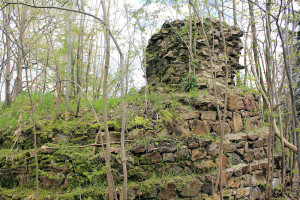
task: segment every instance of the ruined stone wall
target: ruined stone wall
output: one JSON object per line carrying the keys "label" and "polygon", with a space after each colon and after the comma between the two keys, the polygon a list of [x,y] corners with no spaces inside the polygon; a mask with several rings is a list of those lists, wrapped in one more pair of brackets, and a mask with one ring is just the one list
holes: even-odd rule
{"label": "ruined stone wall", "polygon": [[[188,22],[186,21],[177,20],[170,23],[165,23],[162,27],[160,31],[152,36],[147,47],[147,74],[148,82],[156,84],[160,82],[169,83],[180,83],[185,75],[186,76],[189,71],[189,61],[195,65],[192,70],[195,68],[195,74],[203,78],[211,78],[215,66],[217,78],[225,78],[225,57],[223,54],[223,44],[220,29],[219,21],[213,20],[211,23],[208,19],[203,22],[206,33],[212,54],[214,66],[210,66],[209,61],[209,48],[206,47],[204,36],[200,22],[195,23],[198,25],[192,27],[193,37],[196,41],[196,51],[193,62],[191,59],[191,49],[188,48],[189,44],[188,26]],[[230,84],[238,69],[243,69],[243,66],[240,65],[238,61],[240,52],[243,47],[240,38],[243,34],[238,28],[229,27],[225,24],[224,35],[226,40],[228,61],[229,75]]]}
{"label": "ruined stone wall", "polygon": [[[195,89],[197,95],[185,94],[183,89],[184,79],[189,71],[189,64],[191,57],[188,47],[189,43],[189,38],[187,33],[188,25],[186,21],[177,20],[170,23],[165,23],[159,32],[152,36],[147,47],[147,77],[151,91],[169,95],[170,99],[177,97],[182,105],[192,106],[193,111],[183,112],[176,117],[165,120],[166,132],[161,134],[168,135],[183,141],[180,145],[174,144],[174,140],[158,142],[147,145],[138,145],[133,147],[131,151],[135,157],[139,157],[139,164],[134,171],[144,173],[143,179],[154,172],[160,177],[164,177],[167,173],[172,173],[182,178],[168,179],[164,182],[151,184],[149,192],[142,192],[138,189],[131,189],[131,199],[209,199],[213,192],[212,185],[216,177],[216,171],[218,163],[217,159],[219,148],[219,137],[221,130],[217,113],[217,104],[220,108],[222,117],[225,104],[225,63],[219,21],[204,20],[204,24],[210,47],[213,51],[212,55],[214,67],[209,65],[209,49],[205,44],[201,23],[197,22],[197,27],[193,26],[193,35],[198,32],[196,40],[196,54],[194,55],[195,73],[197,77]],[[260,113],[260,108],[259,96],[234,86],[233,79],[238,70],[244,68],[239,63],[239,54],[243,47],[240,38],[244,34],[237,28],[225,25],[224,33],[227,47],[227,51],[229,75],[228,102],[227,106],[228,112],[223,126],[225,131],[223,163],[224,167],[223,173],[224,193],[225,199],[264,199],[264,192],[266,184],[268,163],[266,159],[267,153],[267,129],[261,129],[262,117]],[[280,185],[280,156],[276,156],[272,186],[274,188]],[[212,80],[214,69],[216,69],[217,83],[214,90]],[[192,174],[189,178],[181,175],[181,173]],[[217,103],[214,98],[215,89],[217,93]]]}
{"label": "ruined stone wall", "polygon": [[[213,189],[212,185],[216,180],[216,173],[218,161],[219,142],[208,138],[187,138],[180,142],[174,143],[174,140],[154,141],[147,145],[139,145],[133,146],[131,150],[132,156],[139,164],[129,168],[129,178],[141,182],[141,185],[131,186],[129,193],[129,199],[212,199]],[[225,199],[264,199],[264,192],[266,184],[268,162],[266,158],[267,152],[267,143],[266,134],[267,130],[261,129],[256,132],[240,132],[236,134],[228,134],[225,136],[224,147],[223,164],[224,168],[223,172],[224,194]],[[274,176],[272,184],[273,188],[280,185],[280,157],[276,157],[275,161]],[[142,182],[151,178],[154,173],[158,176],[158,181]]]}

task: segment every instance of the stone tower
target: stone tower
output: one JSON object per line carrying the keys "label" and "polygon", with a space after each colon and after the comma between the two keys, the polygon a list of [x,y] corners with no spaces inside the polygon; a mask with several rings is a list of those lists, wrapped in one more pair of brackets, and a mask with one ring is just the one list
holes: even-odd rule
{"label": "stone tower", "polygon": [[[223,48],[222,36],[220,32],[220,26],[219,21],[206,19],[203,23],[210,47],[207,48],[201,25],[202,23],[198,22],[192,27],[193,37],[193,47],[196,47],[194,56],[194,60],[191,60],[191,49],[188,48],[189,44],[188,23],[187,21],[176,20],[170,23],[166,22],[162,27],[160,31],[152,36],[147,47],[147,74],[148,82],[154,84],[162,83],[173,84],[179,84],[189,71],[189,62],[192,62],[192,70],[201,80],[206,79],[211,80],[214,67],[216,68],[217,81],[223,82],[225,77],[225,57],[223,54]],[[243,37],[243,32],[239,29],[235,27],[230,27],[224,23],[224,36],[225,36],[228,59],[229,79],[229,83],[232,84],[235,75],[239,69],[245,68],[239,64],[239,57],[241,50],[243,47],[240,37]],[[209,48],[212,52],[213,66],[210,66]]]}

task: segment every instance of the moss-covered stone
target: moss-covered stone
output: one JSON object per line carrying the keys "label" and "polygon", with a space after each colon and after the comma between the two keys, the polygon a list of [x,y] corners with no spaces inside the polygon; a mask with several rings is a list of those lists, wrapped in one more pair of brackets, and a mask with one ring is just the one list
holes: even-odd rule
{"label": "moss-covered stone", "polygon": [[134,121],[133,119],[132,123],[131,121],[128,126],[130,127],[128,128],[139,128],[152,129],[152,123],[149,118],[146,118],[146,119],[143,117],[136,117]]}
{"label": "moss-covered stone", "polygon": [[141,156],[140,161],[141,164],[148,165],[160,162],[162,161],[162,159],[161,155],[157,152],[153,152],[153,153],[146,154]]}
{"label": "moss-covered stone", "polygon": [[135,168],[131,169],[128,170],[128,176],[130,180],[135,181],[143,181],[150,178],[152,173],[153,172],[144,170],[140,167],[136,166]]}

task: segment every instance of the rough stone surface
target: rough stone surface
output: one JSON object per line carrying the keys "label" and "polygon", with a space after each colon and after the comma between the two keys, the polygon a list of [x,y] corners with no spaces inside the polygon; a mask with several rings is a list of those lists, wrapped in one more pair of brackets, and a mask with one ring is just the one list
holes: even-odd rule
{"label": "rough stone surface", "polygon": [[131,152],[135,154],[145,153],[144,152],[146,151],[146,147],[142,145],[138,145],[133,147],[132,146]]}
{"label": "rough stone surface", "polygon": [[189,113],[182,113],[178,116],[181,118],[185,120],[196,119],[200,117],[200,113],[198,112],[191,112]]}
{"label": "rough stone surface", "polygon": [[256,141],[259,137],[259,135],[255,134],[250,134],[252,135],[248,135],[248,139],[251,141]]}
{"label": "rough stone surface", "polygon": [[194,149],[200,147],[200,144],[196,141],[191,141],[193,142],[189,143],[188,147],[191,149]]}
{"label": "rough stone surface", "polygon": [[247,140],[247,133],[241,132],[237,134],[229,134],[225,135],[224,139],[227,140],[231,141],[232,142],[238,142]]}
{"label": "rough stone surface", "polygon": [[255,171],[257,172],[253,172],[252,179],[252,184],[253,186],[258,185],[265,185],[266,183],[266,177],[265,177],[263,172],[261,171]]}
{"label": "rough stone surface", "polygon": [[231,110],[240,110],[244,109],[244,105],[243,101],[238,95],[234,94],[229,94],[228,99],[228,109]]}
{"label": "rough stone surface", "polygon": [[254,148],[259,148],[263,147],[267,145],[267,141],[263,138],[261,139],[260,139],[254,142],[253,145]]}
{"label": "rough stone surface", "polygon": [[[160,31],[152,36],[146,49],[147,53],[147,64],[148,68],[146,76],[149,83],[160,83],[158,82],[178,84],[188,72],[188,66],[187,59],[189,55],[189,52],[181,38],[189,35],[185,31],[181,37],[176,37],[178,31],[186,30],[188,25],[188,21],[176,20],[170,23],[168,22],[163,25]],[[232,27],[224,30],[227,40],[227,52],[229,57],[228,62],[229,70],[230,74],[235,74],[238,70],[244,67],[238,64],[239,54],[242,48],[241,40],[239,39],[243,34],[237,27],[234,32]],[[209,56],[209,49],[205,46],[205,41],[199,33],[196,39],[196,49],[200,52],[194,56],[194,59],[198,61],[195,66],[195,71],[197,75],[206,77],[210,79],[211,75],[207,60]],[[213,23],[213,30],[208,31],[209,35],[214,35],[215,39],[215,49],[218,53],[221,47],[220,29],[218,23]],[[223,66],[225,63],[221,56],[217,56],[216,59],[218,60],[217,75],[218,78],[225,78],[225,69]],[[201,30],[201,23],[197,22],[197,29]],[[229,81],[232,84],[234,75],[232,76]],[[235,31],[238,34],[234,34]]]}
{"label": "rough stone surface", "polygon": [[211,129],[211,125],[206,121],[194,120],[192,124],[192,128],[194,129],[193,131],[195,135],[206,136],[208,136],[210,133]]}
{"label": "rough stone surface", "polygon": [[231,153],[235,151],[236,151],[237,148],[235,144],[227,141],[224,141],[223,146],[224,153]]}
{"label": "rough stone surface", "polygon": [[170,162],[174,162],[175,161],[175,157],[173,153],[164,153],[163,156],[163,161]]}
{"label": "rough stone surface", "polygon": [[180,191],[180,195],[184,197],[193,197],[198,195],[201,191],[201,190],[203,183],[202,184],[199,180],[195,179],[197,180],[193,180],[186,182],[188,183],[185,183],[183,188],[177,189]]}
{"label": "rough stone surface", "polygon": [[240,114],[236,113],[235,111],[233,114],[233,129],[235,133],[237,133],[243,130],[243,122]]}
{"label": "rough stone surface", "polygon": [[231,163],[233,165],[237,165],[243,162],[241,158],[241,157],[234,153],[227,154],[229,155],[229,163]]}
{"label": "rough stone surface", "polygon": [[176,147],[175,147],[168,143],[164,144],[163,143],[160,147],[159,145],[159,152],[162,153],[172,153],[176,151],[177,150]]}
{"label": "rough stone surface", "polygon": [[215,121],[217,117],[217,115],[216,111],[202,111],[201,114],[201,119],[204,120],[208,120]]}
{"label": "rough stone surface", "polygon": [[213,190],[212,185],[213,184],[204,184],[202,187],[202,191],[207,194],[210,195],[212,195]]}
{"label": "rough stone surface", "polygon": [[239,188],[241,184],[241,182],[242,182],[240,177],[233,177],[228,180],[227,184],[231,186],[231,188]]}
{"label": "rough stone surface", "polygon": [[184,145],[180,147],[180,151],[175,152],[174,157],[175,155],[176,160],[183,160],[181,159],[188,160],[190,158],[191,154],[191,150],[187,148],[189,147],[186,146]]}
{"label": "rough stone surface", "polygon": [[248,175],[243,176],[244,186],[247,187],[251,187],[252,185],[252,178],[250,174],[246,174]]}
{"label": "rough stone surface", "polygon": [[244,106],[245,110],[252,111],[250,112],[254,111],[254,110],[256,106],[255,100],[253,95],[246,95],[244,99]]}
{"label": "rough stone surface", "polygon": [[199,172],[201,173],[206,172],[217,167],[217,164],[210,160],[203,160],[199,162],[197,161],[193,163],[195,171]]}
{"label": "rough stone surface", "polygon": [[191,135],[191,133],[189,129],[189,127],[187,123],[185,123],[179,122],[175,124],[174,131],[174,135],[178,136],[179,137],[186,137]]}
{"label": "rough stone surface", "polygon": [[246,187],[244,188],[238,188],[236,194],[236,198],[245,198],[249,196],[250,194],[251,188],[250,187]]}
{"label": "rough stone surface", "polygon": [[157,163],[162,161],[162,159],[161,155],[157,152],[153,152],[153,153],[146,154],[141,157],[140,160],[141,164],[152,164]]}
{"label": "rough stone surface", "polygon": [[262,199],[261,198],[262,196],[261,191],[259,187],[252,187],[250,191],[250,200]]}
{"label": "rough stone surface", "polygon": [[217,156],[219,151],[219,145],[217,143],[213,143],[209,145],[207,149],[208,154],[213,156]]}
{"label": "rough stone surface", "polygon": [[[229,125],[227,124],[229,123],[223,122],[222,121],[224,132],[224,134],[229,134],[231,131],[231,129]],[[221,134],[221,127],[219,123],[217,123],[213,126],[213,130],[219,135]]]}
{"label": "rough stone surface", "polygon": [[194,149],[196,150],[192,150],[192,155],[191,160],[194,161],[199,160],[203,158],[207,155],[207,153],[205,149]]}

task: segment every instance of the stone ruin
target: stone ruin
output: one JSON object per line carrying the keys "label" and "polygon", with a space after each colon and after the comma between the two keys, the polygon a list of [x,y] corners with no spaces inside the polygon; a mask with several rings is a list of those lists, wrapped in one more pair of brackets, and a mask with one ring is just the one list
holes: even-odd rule
{"label": "stone ruin", "polygon": [[[169,84],[177,84],[181,82],[182,78],[188,74],[189,70],[189,63],[190,55],[188,45],[189,47],[189,38],[187,30],[188,22],[179,20],[177,20],[170,23],[164,23],[160,31],[152,36],[147,47],[147,78],[149,83],[157,83],[161,82]],[[213,60],[216,70],[216,75],[219,81],[225,78],[225,62],[223,52],[223,43],[221,34],[219,21],[213,19],[211,23],[208,19],[203,22],[210,47],[210,49],[214,51]],[[229,27],[225,24],[224,35],[226,42],[226,48],[228,57],[229,83],[233,84],[233,79],[238,70],[245,68],[239,64],[239,55],[243,46],[240,37],[243,37],[243,32],[238,28]],[[196,26],[192,26],[193,36],[195,38],[195,32],[198,32],[196,40],[196,52],[194,56],[195,74],[202,78],[208,79],[212,79],[212,74],[214,70],[214,66],[210,66],[209,50],[206,46],[205,38],[202,30],[201,23],[197,21]]]}
{"label": "stone ruin", "polygon": [[[193,113],[183,113],[182,117],[188,119],[190,115],[195,116],[194,120],[184,123],[171,121],[166,124],[170,134],[181,136],[187,136],[191,134],[191,129],[197,135],[201,135],[220,134],[220,127],[216,113],[217,107],[214,96],[213,79],[214,68],[216,69],[216,89],[218,98],[217,102],[220,107],[222,112],[225,102],[225,62],[223,52],[222,37],[221,37],[219,21],[215,20],[209,21],[208,19],[203,22],[210,45],[210,49],[214,49],[213,60],[214,66],[210,66],[208,50],[206,46],[200,22],[196,23],[197,27],[193,27],[193,32],[198,31],[196,42],[196,50],[197,54],[193,57],[197,61],[195,67],[195,75],[197,76],[196,85],[198,98],[192,98],[188,95],[183,94],[183,80],[189,72],[189,64],[188,35],[185,21],[177,20],[163,25],[160,31],[152,36],[147,47],[147,78],[152,90],[160,91],[167,92],[168,87],[174,87],[175,94],[181,103],[188,105],[192,104],[197,114]],[[227,80],[229,84],[227,109],[228,109],[226,121],[224,125],[225,129],[225,133],[237,133],[243,130],[251,130],[260,126],[261,118],[259,111],[259,97],[254,94],[245,92],[240,88],[235,86],[233,79],[238,70],[244,68],[239,63],[239,55],[243,47],[240,37],[244,35],[240,29],[224,24],[224,35],[227,47],[228,65],[229,76]],[[182,40],[187,37],[187,41]],[[177,131],[179,130],[188,130],[186,131]],[[177,125],[182,123],[182,126]]]}
{"label": "stone ruin", "polygon": [[[164,185],[152,185],[150,192],[141,193],[133,188],[129,193],[132,199],[210,199],[213,191],[212,186],[211,170],[216,169],[218,161],[219,142],[207,138],[218,137],[221,131],[213,96],[212,75],[214,68],[209,65],[209,53],[200,30],[196,41],[197,53],[193,58],[197,61],[195,67],[197,78],[198,97],[192,101],[189,96],[181,94],[183,78],[189,73],[189,60],[188,39],[184,42],[182,38],[187,38],[187,33],[181,32],[179,36],[177,32],[183,30],[186,25],[185,21],[176,20],[170,23],[165,23],[159,32],[152,36],[147,47],[147,78],[151,91],[174,95],[178,98],[183,105],[192,105],[194,110],[181,113],[176,119],[165,120],[166,134],[182,140],[191,136],[200,136],[189,140],[179,147],[170,140],[161,142],[156,145],[138,145],[133,147],[131,152],[140,158],[141,173],[147,174],[146,165],[160,177],[171,172],[175,175],[180,175],[184,170],[187,174],[194,173],[195,177],[191,180],[184,178],[171,180]],[[224,142],[223,169],[224,199],[264,199],[265,187],[267,183],[267,171],[268,167],[267,154],[267,145],[268,128],[261,128],[262,117],[259,108],[260,103],[258,95],[247,93],[240,88],[235,86],[233,79],[237,71],[244,68],[239,63],[239,54],[243,47],[240,37],[244,34],[238,28],[226,26],[224,32],[227,48],[229,76],[228,81],[229,85],[228,108],[227,116],[223,125],[225,133]],[[217,79],[218,102],[222,116],[224,107],[225,69],[222,40],[220,33],[219,21],[212,20],[213,30],[208,27],[208,19],[204,22],[209,40],[210,48],[214,47],[214,53],[213,58],[216,69]],[[281,175],[281,156],[275,156],[274,173],[272,184],[273,190],[280,185]],[[197,28],[193,27],[193,31],[201,29],[201,25],[197,22]],[[184,186],[179,185],[184,181]]]}
{"label": "stone ruin", "polygon": [[[198,93],[196,98],[189,93],[182,90],[182,80],[189,72],[187,41],[181,41],[185,34],[178,35],[176,31],[184,29],[185,21],[176,20],[170,23],[165,23],[160,31],[151,37],[147,49],[147,78],[150,85],[150,92],[156,92],[165,98],[175,96],[182,105],[192,106],[191,110],[183,110],[177,109],[176,117],[171,117],[168,108],[168,102],[163,103],[167,106],[155,114],[155,119],[138,115],[132,123],[132,127],[128,129],[128,139],[132,141],[128,146],[127,157],[128,176],[129,182],[128,199],[174,199],[197,200],[213,199],[213,189],[212,184],[215,180],[218,163],[220,125],[216,110],[212,80],[212,69],[209,65],[208,50],[205,45],[203,36],[200,31],[196,42],[197,50],[195,72],[198,78],[196,87]],[[242,32],[237,28],[225,26],[225,34],[229,59],[229,83],[228,110],[224,125],[225,131],[224,142],[223,169],[224,199],[264,199],[265,188],[267,184],[267,175],[268,166],[267,155],[268,145],[267,140],[268,128],[261,128],[261,115],[259,111],[259,99],[257,95],[250,93],[245,93],[241,88],[234,86],[233,79],[238,70],[243,68],[238,62],[242,44],[240,39]],[[53,189],[78,187],[77,179],[70,179],[75,176],[73,169],[64,160],[78,159],[57,150],[42,146],[39,151],[40,164],[46,168],[48,173],[57,178],[52,179],[47,175],[41,175],[41,187],[45,189]],[[1,187],[12,187],[19,184],[30,186],[30,182],[34,184],[34,161],[33,156],[30,152],[16,160],[6,160],[3,167],[14,166],[16,174],[6,175],[0,179]],[[214,43],[214,61],[217,71],[217,79],[218,103],[223,115],[224,103],[225,74],[224,69],[225,64],[222,53],[223,48],[220,35],[219,22],[212,20],[213,30],[208,29],[208,19],[205,24],[210,44]],[[121,183],[122,171],[120,156],[120,146],[112,146],[112,166],[116,183]],[[281,156],[275,156],[272,188],[280,187],[281,180]],[[71,139],[80,143],[84,142],[80,138],[87,137],[84,131],[88,132],[88,137],[93,138],[99,130],[96,125],[84,130],[79,134],[72,134]],[[104,154],[100,153],[87,162],[84,156],[84,165],[88,170],[92,163],[97,163],[97,166],[105,165]],[[96,196],[92,196],[93,199],[108,199],[103,192]],[[105,181],[102,176],[93,176],[93,181],[98,182]],[[77,171],[76,175],[89,183],[85,175]],[[119,137],[112,137],[112,142],[119,142]],[[9,194],[3,198],[10,199],[14,196]],[[146,134],[154,136],[149,139],[145,139]],[[132,113],[136,114],[137,107],[133,107]],[[120,133],[118,132],[111,132],[112,136]],[[200,22],[197,29],[201,31]],[[113,131],[120,131],[112,127]],[[77,200],[82,197],[76,196]],[[29,172],[26,171],[29,166]]]}

